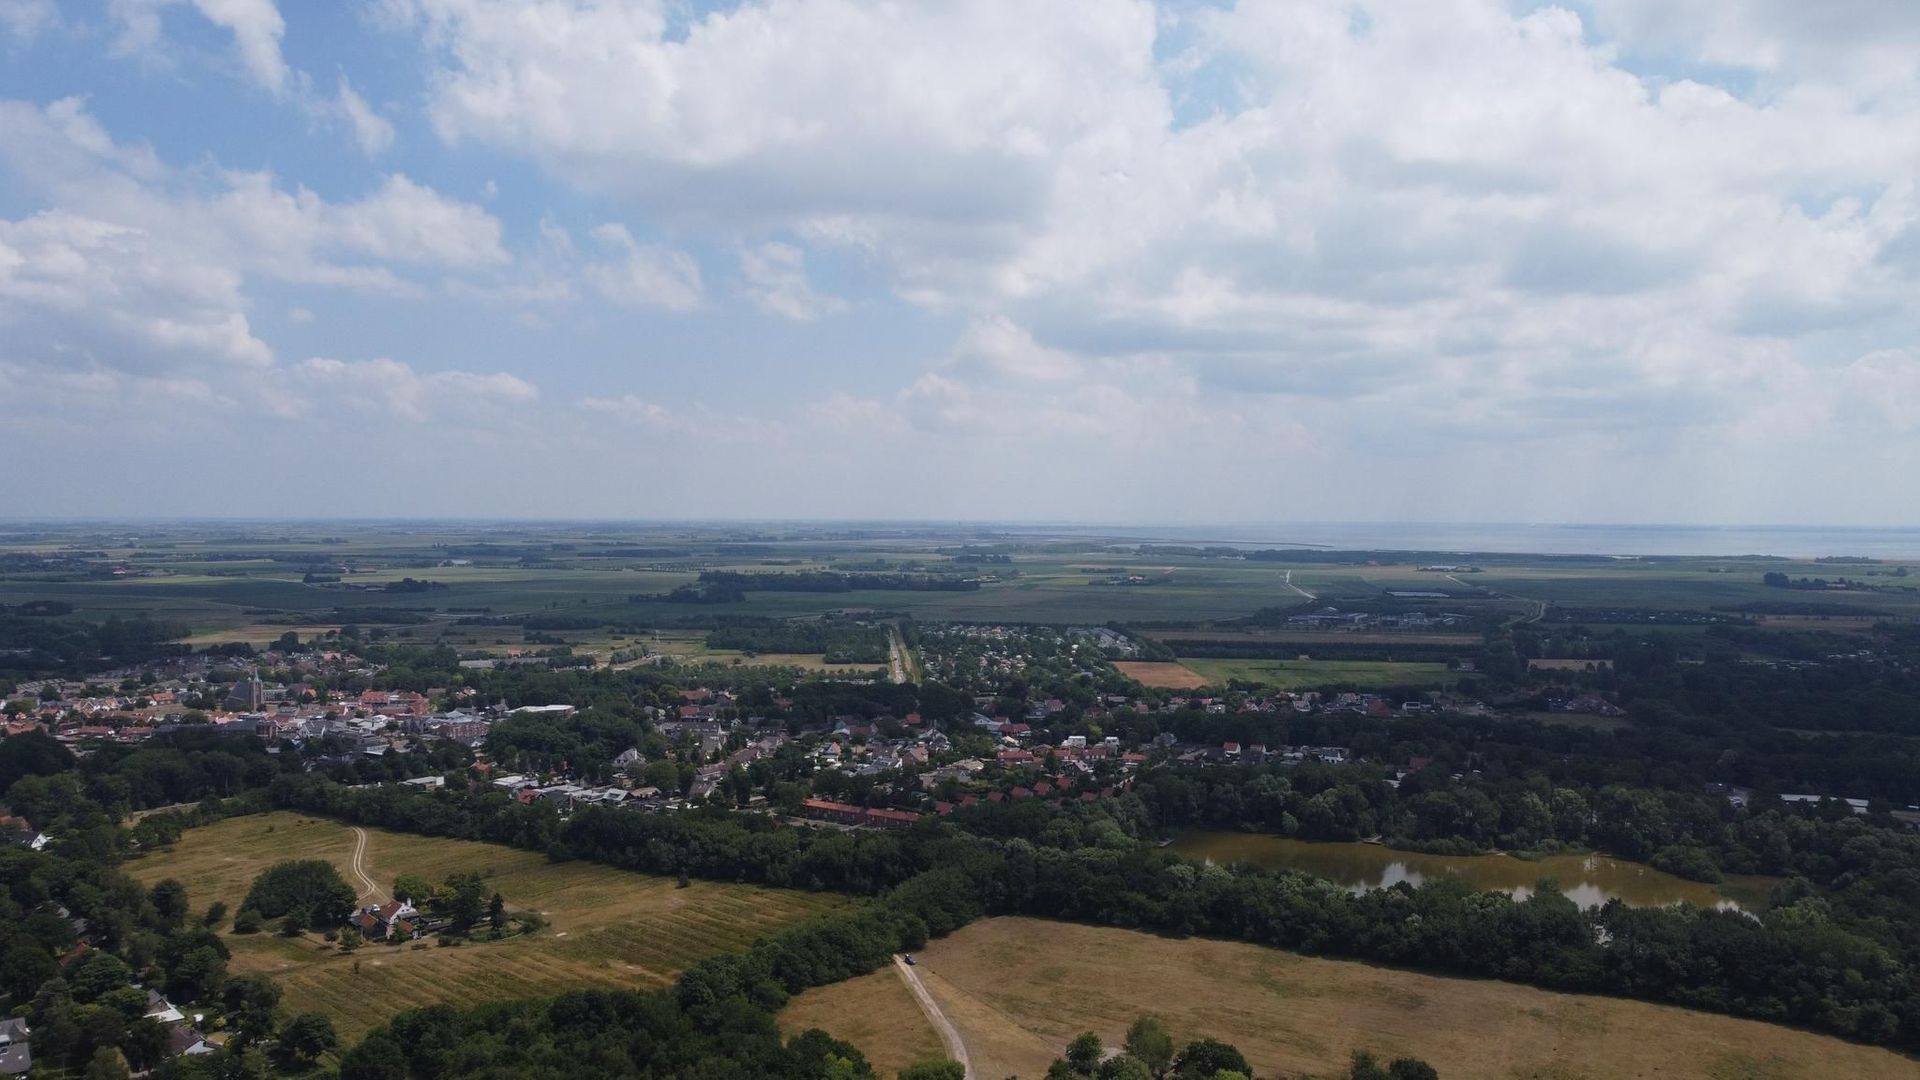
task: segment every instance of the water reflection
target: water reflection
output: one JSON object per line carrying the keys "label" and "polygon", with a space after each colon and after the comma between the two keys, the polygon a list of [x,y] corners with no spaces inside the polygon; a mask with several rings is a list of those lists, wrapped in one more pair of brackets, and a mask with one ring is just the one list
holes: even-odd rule
{"label": "water reflection", "polygon": [[1642,864],[1596,855],[1562,855],[1526,860],[1506,855],[1444,856],[1397,851],[1375,844],[1309,842],[1269,835],[1226,832],[1193,832],[1180,837],[1170,849],[1186,857],[1222,864],[1245,862],[1266,868],[1299,870],[1322,877],[1356,893],[1404,882],[1416,885],[1443,875],[1461,878],[1475,889],[1504,891],[1520,899],[1531,895],[1538,879],[1551,876],[1559,883],[1561,892],[1583,908],[1596,907],[1615,897],[1632,906],[1665,906],[1685,901],[1704,908],[1747,911],[1764,910],[1772,878],[1731,876],[1721,885],[1693,882]]}

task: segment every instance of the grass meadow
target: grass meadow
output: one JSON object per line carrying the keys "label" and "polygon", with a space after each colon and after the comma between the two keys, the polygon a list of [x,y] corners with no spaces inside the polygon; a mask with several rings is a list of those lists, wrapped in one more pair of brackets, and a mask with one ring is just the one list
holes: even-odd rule
{"label": "grass meadow", "polygon": [[[1652,1077],[1791,1080],[1868,1076],[1890,1080],[1920,1077],[1920,1064],[1903,1056],[1785,1027],[1621,999],[1557,993],[1489,980],[1448,978],[1312,957],[1257,946],[1021,918],[993,918],[976,922],[918,952],[920,975],[964,1041],[980,1077],[1039,1076],[1075,1035],[1089,1030],[1116,1047],[1133,1019],[1144,1012],[1160,1016],[1177,1042],[1212,1036],[1243,1050],[1259,1076],[1343,1075],[1352,1050],[1423,1057],[1449,1080],[1536,1078],[1540,1080],[1623,1080]],[[922,1038],[911,1015],[912,1000],[897,1004],[870,977],[803,994],[801,1017],[782,1018],[791,1026],[819,1026],[860,1046],[870,1056],[900,1060],[895,1043]]]}
{"label": "grass meadow", "polygon": [[[542,855],[494,845],[370,830],[364,866],[383,890],[403,871],[439,881],[456,872],[480,872],[513,910],[538,910],[550,923],[540,932],[503,941],[459,946],[369,944],[346,955],[314,933],[290,940],[271,933],[234,935],[223,925],[232,972],[266,971],[281,985],[287,1010],[326,1012],[346,1040],[351,1041],[401,1009],[435,1003],[462,1005],[590,987],[649,989],[665,986],[685,967],[706,956],[743,949],[760,935],[850,902],[840,896],[697,881],[681,889],[674,881],[585,863],[550,864]],[[276,861],[319,857],[334,862],[351,885],[354,835],[348,826],[326,819],[281,812],[236,818],[189,831],[173,848],[132,861],[130,871],[147,884],[171,876],[183,882],[196,910],[222,899],[235,909],[254,876]]]}

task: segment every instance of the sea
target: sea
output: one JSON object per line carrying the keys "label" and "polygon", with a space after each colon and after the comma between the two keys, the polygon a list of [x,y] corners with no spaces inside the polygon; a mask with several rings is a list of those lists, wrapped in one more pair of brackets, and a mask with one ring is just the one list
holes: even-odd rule
{"label": "sea", "polygon": [[1054,535],[1178,544],[1247,547],[1297,547],[1339,550],[1392,550],[1440,553],[1506,553],[1620,556],[1726,556],[1920,558],[1920,527],[1850,527],[1840,526],[1480,523],[1359,523],[1305,522],[1283,523],[1162,526],[1150,525],[1027,525]]}

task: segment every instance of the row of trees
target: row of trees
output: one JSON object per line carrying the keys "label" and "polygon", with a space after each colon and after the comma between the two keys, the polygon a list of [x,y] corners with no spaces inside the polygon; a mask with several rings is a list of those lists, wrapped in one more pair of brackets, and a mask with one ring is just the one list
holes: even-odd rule
{"label": "row of trees", "polygon": [[[1806,894],[1755,919],[1733,912],[1628,908],[1616,902],[1585,913],[1551,887],[1520,901],[1498,893],[1475,893],[1451,879],[1355,895],[1309,875],[1190,864],[1132,839],[1147,811],[1137,800],[983,807],[900,834],[856,835],[778,827],[763,819],[714,812],[665,816],[585,809],[564,822],[496,795],[351,792],[323,783],[283,784],[275,794],[288,805],[363,821],[510,843],[637,870],[862,893],[933,891],[947,904],[946,930],[979,913],[1028,915],[1242,940],[1312,953],[1354,957],[1572,990],[1623,994],[1814,1027],[1866,1041],[1920,1047],[1920,1004],[1907,951],[1840,922],[1828,897]],[[883,938],[845,956],[876,964],[896,944]],[[1908,870],[1872,887],[1870,895],[1888,904]]]}

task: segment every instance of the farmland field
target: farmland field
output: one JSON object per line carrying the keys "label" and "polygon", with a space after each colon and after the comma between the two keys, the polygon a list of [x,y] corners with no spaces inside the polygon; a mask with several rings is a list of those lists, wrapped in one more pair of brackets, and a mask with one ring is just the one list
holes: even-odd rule
{"label": "farmland field", "polygon": [[1195,689],[1208,685],[1208,679],[1183,664],[1172,662],[1136,661],[1117,661],[1114,666],[1123,674],[1146,686],[1177,689]]}
{"label": "farmland field", "polygon": [[1236,679],[1282,690],[1309,689],[1325,686],[1347,686],[1365,689],[1390,686],[1441,685],[1453,682],[1456,676],[1442,663],[1366,661],[1341,661],[1238,659],[1195,659],[1184,660],[1185,666],[1202,676],[1212,685],[1224,685],[1230,680]]}
{"label": "farmland field", "polygon": [[[1142,1012],[1159,1015],[1177,1041],[1210,1036],[1238,1045],[1260,1076],[1336,1075],[1355,1049],[1424,1057],[1446,1078],[1605,1080],[1663,1076],[1799,1080],[1838,1076],[1920,1078],[1920,1064],[1891,1052],[1763,1023],[1613,998],[1557,993],[1493,981],[1447,978],[1299,955],[1252,945],[1193,939],[1177,940],[1136,932],[1020,918],[979,920],[918,953],[921,978],[960,1033],[979,1077],[1040,1076],[1073,1036],[1091,1029],[1109,1046],[1121,1044],[1127,1025]],[[876,1004],[872,987],[846,983],[803,994],[807,1021],[861,1046],[871,1056],[884,1055],[912,1005]]]}
{"label": "farmland field", "polygon": [[[488,844],[368,830],[365,869],[383,891],[403,871],[439,881],[456,872],[480,872],[513,910],[539,910],[551,925],[532,935],[456,947],[367,945],[348,956],[314,935],[289,940],[270,933],[240,936],[221,931],[233,954],[230,971],[267,971],[281,984],[287,1009],[326,1011],[349,1042],[405,1007],[442,1002],[458,1004],[548,994],[575,987],[658,988],[705,955],[741,950],[759,935],[848,902],[834,895],[698,882],[679,889],[673,881],[585,863],[552,864],[539,854]],[[334,862],[351,885],[354,836],[349,827],[334,821],[283,812],[231,819],[186,833],[173,849],[134,860],[129,870],[144,883],[170,876],[184,882],[196,910],[222,899],[235,908],[256,873],[285,859],[324,858]]]}
{"label": "farmland field", "polygon": [[[587,523],[529,526],[341,522],[322,525],[71,527],[28,530],[0,539],[0,550],[57,557],[73,549],[89,553],[68,565],[0,574],[0,604],[37,600],[69,603],[85,618],[145,614],[180,622],[197,643],[233,639],[263,643],[290,628],[307,633],[353,620],[339,609],[381,609],[432,616],[429,624],[394,629],[394,637],[488,647],[521,643],[518,626],[455,626],[463,615],[532,616],[611,627],[679,628],[711,616],[796,617],[844,609],[884,611],[929,621],[1081,623],[1119,622],[1204,627],[1188,637],[1234,629],[1211,625],[1271,609],[1291,610],[1384,598],[1389,591],[1448,593],[1445,609],[1470,616],[1534,616],[1541,604],[1620,609],[1780,609],[1784,628],[1845,629],[1849,624],[1819,610],[1856,611],[1866,617],[1920,615],[1920,591],[1907,591],[1905,563],[1831,565],[1787,559],[1486,556],[1478,574],[1424,571],[1404,553],[1354,553],[1350,560],[1245,558],[1227,549],[1170,548],[1123,538],[902,528],[845,531],[773,526],[740,528]],[[978,589],[941,591],[859,589],[818,593],[754,590],[719,611],[663,598],[709,569],[754,572],[891,570],[977,576]],[[1766,587],[1760,577],[1771,570],[1795,577],[1852,575],[1873,591],[1802,591]],[[988,543],[1008,552],[1001,564],[956,565],[955,546]],[[606,631],[561,630],[555,635],[598,655],[612,643]],[[437,583],[435,589],[385,592],[385,586],[408,577]]]}

